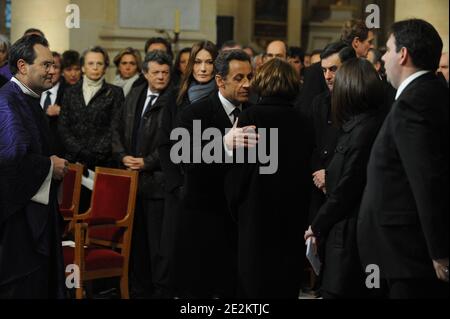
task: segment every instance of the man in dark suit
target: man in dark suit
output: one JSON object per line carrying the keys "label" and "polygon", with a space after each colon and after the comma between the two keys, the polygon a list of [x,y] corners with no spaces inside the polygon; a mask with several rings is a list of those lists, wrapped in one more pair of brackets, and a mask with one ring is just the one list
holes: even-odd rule
{"label": "man in dark suit", "polygon": [[353,19],[345,22],[341,34],[341,41],[344,41],[347,45],[351,46],[355,50],[357,57],[367,58],[368,53],[369,49],[374,47],[373,43],[374,39],[374,35],[373,31],[368,28],[364,20],[357,19]]}
{"label": "man in dark suit", "polygon": [[[184,173],[183,218],[179,232],[177,252],[181,252],[185,256],[177,255],[178,261],[184,265],[185,276],[180,276],[180,290],[189,296],[209,298],[214,297],[234,297],[236,292],[237,255],[237,231],[236,226],[228,210],[225,197],[224,184],[225,175],[230,164],[218,163],[207,164],[202,159],[201,163],[184,163]],[[192,138],[194,131],[193,120],[200,120],[202,132],[209,128],[215,128],[219,130],[224,138],[222,145],[222,154],[229,153],[237,146],[244,146],[255,142],[256,133],[246,133],[247,128],[237,128],[235,124],[239,113],[246,105],[249,95],[250,81],[252,77],[252,69],[250,59],[244,51],[240,50],[223,51],[215,61],[216,77],[216,83],[220,92],[215,91],[209,97],[191,105],[180,114],[180,127],[187,129]],[[209,143],[204,141],[200,147],[190,147],[190,154],[195,156],[195,152],[201,156],[202,148]],[[227,129],[234,127],[225,135]]]}
{"label": "man in dark suit", "polygon": [[139,177],[138,196],[136,206],[131,253],[131,279],[132,289],[136,297],[147,297],[151,295],[161,298],[164,288],[161,282],[166,266],[162,261],[159,251],[163,214],[164,200],[164,176],[161,168],[157,146],[157,132],[161,122],[164,107],[169,103],[172,96],[169,86],[170,80],[171,57],[162,51],[152,51],[146,55],[143,65],[143,70],[147,83],[135,87],[128,95],[114,126],[113,141],[113,155],[121,167],[139,171]]}
{"label": "man in dark suit", "polygon": [[326,83],[328,89],[314,98],[311,107],[311,113],[309,117],[311,128],[310,137],[312,148],[311,162],[312,174],[312,180],[314,184],[311,195],[310,220],[314,219],[315,215],[321,206],[325,201],[325,170],[331,161],[333,157],[336,144],[341,132],[332,119],[331,104],[331,98],[336,72],[345,61],[356,57],[354,49],[343,42],[339,41],[327,45],[322,52],[320,65],[322,70],[322,76]]}
{"label": "man in dark suit", "polygon": [[387,53],[383,56],[388,80],[397,90],[396,99],[373,145],[367,171],[367,183],[360,210],[358,225],[358,245],[363,267],[373,264],[378,266],[385,294],[391,298],[448,297],[449,228],[448,191],[448,114],[449,105],[448,90],[434,73],[438,66],[442,48],[442,41],[433,26],[422,20],[414,19],[397,22],[393,24],[387,44]]}
{"label": "man in dark suit", "polygon": [[52,52],[54,63],[54,69],[55,71],[52,77],[52,88],[44,92],[41,96],[40,103],[49,121],[50,131],[50,139],[51,149],[53,153],[59,156],[63,156],[65,151],[58,130],[58,120],[61,108],[65,87],[65,82],[61,80],[61,58],[60,54],[56,52]]}

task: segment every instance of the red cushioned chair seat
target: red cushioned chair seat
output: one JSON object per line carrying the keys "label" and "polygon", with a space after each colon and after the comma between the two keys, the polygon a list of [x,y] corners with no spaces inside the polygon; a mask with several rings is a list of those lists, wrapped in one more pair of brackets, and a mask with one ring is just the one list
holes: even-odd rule
{"label": "red cushioned chair seat", "polygon": [[86,221],[89,225],[93,226],[98,225],[107,225],[114,224],[116,223],[116,219],[109,217],[97,217],[93,218],[90,218],[86,219]]}
{"label": "red cushioned chair seat", "polygon": [[91,239],[95,239],[109,241],[116,243],[122,243],[123,241],[123,227],[122,229],[118,227],[108,227],[106,228],[93,228],[89,230],[89,236]]}
{"label": "red cushioned chair seat", "polygon": [[[89,271],[122,267],[124,262],[123,257],[118,253],[108,249],[91,248],[87,248],[84,250],[85,254],[85,270]],[[65,265],[72,264],[74,263],[74,248],[65,246],[63,249],[64,259]]]}

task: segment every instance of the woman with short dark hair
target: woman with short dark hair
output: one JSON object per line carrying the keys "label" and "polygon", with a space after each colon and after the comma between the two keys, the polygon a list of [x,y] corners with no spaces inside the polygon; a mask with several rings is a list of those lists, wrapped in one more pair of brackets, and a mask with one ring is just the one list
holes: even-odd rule
{"label": "woman with short dark hair", "polygon": [[[253,80],[252,87],[260,97],[259,102],[243,111],[238,118],[238,127],[254,125],[260,137],[257,147],[257,153],[271,154],[269,164],[261,158],[252,163],[250,155],[245,163],[232,165],[226,180],[226,193],[229,207],[238,225],[238,298],[281,298],[298,299],[304,254],[304,246],[302,238],[302,227],[306,226],[307,209],[310,190],[308,138],[305,133],[305,119],[294,109],[293,102],[298,93],[299,76],[288,62],[274,58],[263,65]],[[268,150],[260,150],[263,145],[267,146]],[[249,147],[248,152],[254,151]]]}
{"label": "woman with short dark hair", "polygon": [[333,90],[332,101],[332,113],[341,132],[333,158],[326,170],[326,182],[325,186],[326,200],[317,213],[305,235],[305,241],[310,237],[313,242],[325,251],[319,251],[322,261],[322,280],[321,293],[324,298],[367,298],[369,290],[365,286],[365,273],[361,266],[356,243],[356,222],[362,196],[366,181],[366,170],[371,148],[383,120],[382,106],[384,102],[384,92],[383,85],[371,63],[363,58],[355,58],[347,61],[340,67],[336,74]]}
{"label": "woman with short dark hair", "polygon": [[65,83],[69,85],[69,86],[74,85],[79,82],[81,78],[81,74],[80,55],[77,51],[73,50],[68,50],[63,52],[62,56],[61,65],[62,73]]}

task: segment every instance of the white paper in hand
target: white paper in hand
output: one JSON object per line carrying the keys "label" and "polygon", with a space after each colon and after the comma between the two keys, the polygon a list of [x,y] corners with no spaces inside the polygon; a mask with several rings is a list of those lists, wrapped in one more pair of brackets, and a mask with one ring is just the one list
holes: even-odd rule
{"label": "white paper in hand", "polygon": [[320,274],[321,266],[321,262],[318,255],[314,253],[314,249],[312,241],[310,236],[307,240],[306,245],[307,245],[306,252],[306,256],[310,263],[316,275],[318,275]]}
{"label": "white paper in hand", "polygon": [[93,190],[93,186],[94,182],[95,172],[89,169],[88,171],[89,175],[88,177],[82,176],[82,185],[92,191]]}

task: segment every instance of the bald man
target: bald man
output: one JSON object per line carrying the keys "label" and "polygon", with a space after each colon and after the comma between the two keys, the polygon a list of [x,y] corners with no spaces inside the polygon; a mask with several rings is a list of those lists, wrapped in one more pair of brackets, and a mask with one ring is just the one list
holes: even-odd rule
{"label": "bald man", "polygon": [[274,58],[278,58],[283,60],[287,60],[287,56],[288,48],[286,43],[280,40],[275,40],[271,42],[267,45],[266,52],[264,63],[265,62],[269,61]]}

